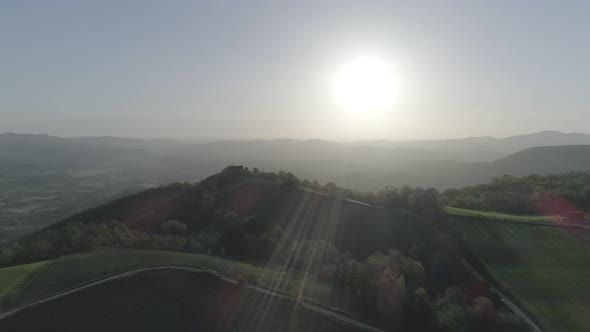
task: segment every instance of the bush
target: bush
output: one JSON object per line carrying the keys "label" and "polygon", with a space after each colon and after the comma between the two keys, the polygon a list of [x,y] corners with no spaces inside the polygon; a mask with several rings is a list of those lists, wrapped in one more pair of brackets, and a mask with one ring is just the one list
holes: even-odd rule
{"label": "bush", "polygon": [[293,246],[294,268],[302,270],[309,270],[318,271],[324,265],[334,264],[338,256],[338,250],[329,242],[322,240],[304,240],[297,243]]}
{"label": "bush", "polygon": [[168,220],[168,221],[161,224],[160,227],[162,233],[170,235],[182,235],[186,233],[187,231],[187,227],[185,223],[179,222],[175,220]]}
{"label": "bush", "polygon": [[414,322],[419,322],[424,325],[428,325],[431,323],[433,312],[433,307],[429,296],[425,289],[420,287],[413,292],[410,303],[409,310],[409,319]]}
{"label": "bush", "polygon": [[0,250],[0,266],[4,266],[9,265],[13,262],[14,254],[11,248],[3,248],[1,249]]}

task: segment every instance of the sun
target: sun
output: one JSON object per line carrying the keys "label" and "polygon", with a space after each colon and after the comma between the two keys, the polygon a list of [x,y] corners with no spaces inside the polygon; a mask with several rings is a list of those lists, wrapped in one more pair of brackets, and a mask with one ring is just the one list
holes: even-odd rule
{"label": "sun", "polygon": [[396,100],[398,89],[398,84],[396,76],[391,65],[385,61],[377,57],[366,56],[357,58],[343,65],[333,78],[333,92],[336,102],[348,109],[354,112],[363,113],[384,111],[390,109]]}

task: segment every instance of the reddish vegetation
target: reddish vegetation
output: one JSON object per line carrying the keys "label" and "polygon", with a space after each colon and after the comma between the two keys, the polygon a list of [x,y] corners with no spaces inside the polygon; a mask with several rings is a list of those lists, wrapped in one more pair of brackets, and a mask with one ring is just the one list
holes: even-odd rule
{"label": "reddish vegetation", "polygon": [[536,204],[538,210],[540,214],[548,216],[564,216],[569,213],[573,211],[578,211],[578,209],[570,202],[562,196],[550,195],[544,194],[546,195],[540,195],[537,197]]}

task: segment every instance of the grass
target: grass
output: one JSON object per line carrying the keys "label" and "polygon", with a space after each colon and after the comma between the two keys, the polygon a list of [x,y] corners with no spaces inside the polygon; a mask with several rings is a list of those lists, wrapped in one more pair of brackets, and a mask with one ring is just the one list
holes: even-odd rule
{"label": "grass", "polygon": [[278,291],[296,297],[300,295],[307,300],[326,306],[345,315],[358,318],[363,316],[361,309],[349,290],[336,287],[328,283],[318,281],[312,276],[305,279],[301,274],[292,270],[285,270],[279,266],[251,264],[237,261],[204,255],[147,249],[113,248],[91,251],[84,253],[62,257],[50,263],[25,287],[11,301],[9,306],[0,307],[0,311],[24,305],[58,292],[72,288],[106,276],[134,268],[152,265],[170,265],[179,264],[199,267],[210,272],[222,274],[236,279],[254,273],[258,278],[258,285]]}
{"label": "grass", "polygon": [[63,257],[52,262],[37,276],[33,282],[23,289],[15,300],[13,304],[25,304],[36,299],[98,279],[108,275],[141,266],[171,264],[183,264],[202,267],[219,272],[226,275],[233,276],[244,274],[262,272],[252,265],[209,256],[166,251],[139,249],[104,249]]}
{"label": "grass", "polygon": [[[178,264],[194,266],[232,277],[237,278],[251,274],[257,275],[259,285],[278,290],[295,296],[302,284],[302,277],[296,272],[289,270],[283,270],[278,267],[256,265],[204,255],[167,251],[144,249],[113,248],[92,251],[60,258],[49,264],[36,276],[35,280],[22,289],[17,296],[11,302],[12,306],[24,305],[57,292],[72,288],[102,277],[129,269],[144,266],[155,265]],[[341,307],[348,308],[343,301],[335,302],[326,286],[308,279],[304,286],[304,296],[309,299],[335,307],[342,303]]]}
{"label": "grass", "polygon": [[533,226],[527,224],[490,222],[477,219],[471,221],[464,218],[452,220],[453,229],[460,235],[467,245],[481,260],[492,275],[514,296],[521,301],[538,320],[547,331],[590,331],[590,266],[590,244],[560,228],[554,227]]}
{"label": "grass", "polygon": [[216,279],[207,274],[183,271],[163,270],[147,272],[95,286],[52,301],[37,305],[16,315],[0,321],[0,331],[88,331],[256,331],[358,331],[359,329],[315,311],[297,305],[294,301],[265,294]]}
{"label": "grass", "polygon": [[553,221],[554,217],[549,216],[529,215],[514,215],[502,213],[486,211],[471,210],[467,209],[446,206],[445,210],[447,214],[452,215],[470,217],[493,219],[507,220],[514,221],[537,222],[541,222],[548,223]]}
{"label": "grass", "polygon": [[24,284],[34,273],[36,271],[48,262],[38,262],[29,264],[10,267],[2,268],[0,270],[0,303],[2,303],[5,299],[13,296],[17,294],[20,286]]}
{"label": "grass", "polygon": [[204,255],[146,249],[112,248],[92,251],[60,258],[46,265],[46,267],[10,301],[10,305],[0,309],[6,310],[28,304],[53,294],[88,283],[93,280],[101,279],[107,276],[130,269],[152,265],[173,265],[178,264],[198,267],[213,274],[222,274],[234,278],[238,278],[251,274],[257,275],[259,286],[275,290],[294,298],[300,295],[307,300],[324,306],[347,316],[359,319],[363,316],[360,312],[355,314],[358,310],[358,305],[346,290],[333,288],[330,284],[317,281],[314,277],[310,277],[304,282],[301,274],[292,270],[286,270],[277,266],[249,264],[232,260]]}

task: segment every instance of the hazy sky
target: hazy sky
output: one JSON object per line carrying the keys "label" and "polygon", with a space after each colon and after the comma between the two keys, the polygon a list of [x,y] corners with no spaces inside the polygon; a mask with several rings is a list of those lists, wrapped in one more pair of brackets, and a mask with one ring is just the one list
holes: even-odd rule
{"label": "hazy sky", "polygon": [[[590,112],[590,1],[316,1],[105,1],[43,1],[0,1],[0,132],[46,133],[63,136],[106,135],[158,137],[208,136],[231,138],[319,138],[344,140],[455,137],[492,135],[503,136],[546,129],[589,132]],[[350,59],[363,55],[377,56],[393,64],[400,81],[399,101],[385,113],[357,116],[333,101],[329,82],[339,67]]]}

